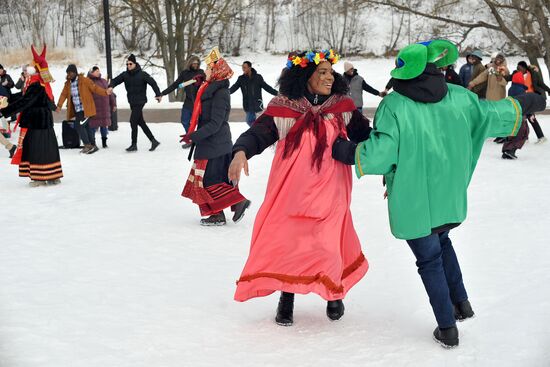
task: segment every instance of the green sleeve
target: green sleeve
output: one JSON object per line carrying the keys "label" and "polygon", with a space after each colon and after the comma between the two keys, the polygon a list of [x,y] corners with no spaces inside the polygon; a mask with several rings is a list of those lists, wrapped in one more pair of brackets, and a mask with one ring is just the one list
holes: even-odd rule
{"label": "green sleeve", "polygon": [[384,175],[392,171],[396,165],[398,160],[399,132],[397,121],[392,111],[385,106],[384,100],[377,110],[374,121],[374,128],[371,133],[369,139],[362,142],[357,146],[355,154],[355,168],[357,176],[361,177],[368,174],[380,175]]}
{"label": "green sleeve", "polygon": [[518,102],[509,96],[508,98],[498,101],[479,100],[479,108],[473,109],[474,115],[477,111],[478,116],[472,116],[472,119],[480,124],[477,133],[484,135],[479,138],[501,137],[516,136],[521,125],[522,117],[522,109]]}

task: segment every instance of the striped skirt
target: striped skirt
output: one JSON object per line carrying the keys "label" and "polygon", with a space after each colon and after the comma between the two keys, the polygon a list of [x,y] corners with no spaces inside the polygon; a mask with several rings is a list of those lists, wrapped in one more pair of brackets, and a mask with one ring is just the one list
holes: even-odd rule
{"label": "striped skirt", "polygon": [[182,196],[190,199],[199,206],[201,216],[209,216],[218,213],[246,199],[239,191],[237,187],[230,185],[227,176],[229,165],[231,158],[231,153],[224,156],[208,160],[195,160],[188,178],[182,193]]}
{"label": "striped skirt", "polygon": [[19,177],[28,177],[32,180],[37,181],[47,181],[59,179],[63,177],[57,140],[53,128],[46,129],[28,129],[23,139],[22,148],[21,160],[19,164]]}

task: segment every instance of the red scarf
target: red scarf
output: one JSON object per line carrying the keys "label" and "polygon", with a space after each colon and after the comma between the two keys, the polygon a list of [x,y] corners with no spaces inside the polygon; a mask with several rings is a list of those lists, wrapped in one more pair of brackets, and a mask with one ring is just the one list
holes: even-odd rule
{"label": "red scarf", "polygon": [[305,97],[297,100],[291,100],[284,96],[280,95],[272,98],[264,114],[274,117],[293,118],[297,120],[286,136],[283,157],[286,158],[299,147],[303,133],[307,130],[311,130],[317,138],[317,142],[314,151],[312,159],[312,166],[316,165],[318,170],[321,169],[323,153],[328,146],[326,134],[326,128],[321,116],[330,113],[335,114],[340,130],[344,129],[345,125],[342,116],[342,112],[353,112],[356,108],[352,99],[345,95],[333,95],[326,100],[322,105],[313,106]]}

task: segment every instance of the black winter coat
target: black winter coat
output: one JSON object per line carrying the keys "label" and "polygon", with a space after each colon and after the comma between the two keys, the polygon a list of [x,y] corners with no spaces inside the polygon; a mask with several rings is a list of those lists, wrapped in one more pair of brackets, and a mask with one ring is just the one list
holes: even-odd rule
{"label": "black winter coat", "polygon": [[9,101],[9,106],[1,110],[2,114],[5,116],[12,116],[18,113],[21,113],[20,125],[22,128],[39,129],[44,129],[53,128],[53,117],[52,112],[57,108],[54,102],[50,100],[46,93],[45,88],[38,83],[34,83],[29,86],[24,94],[21,93],[13,94]]}
{"label": "black winter coat", "polygon": [[550,93],[550,89],[544,82],[542,74],[540,71],[535,71],[533,67],[529,68],[529,72],[531,73],[531,77],[534,91],[538,94],[542,95],[546,100],[546,92]]}
{"label": "black winter coat", "polygon": [[[15,85],[10,75],[6,73],[5,73],[1,76],[0,77],[0,86],[1,86],[8,90],[9,93],[10,91],[14,86]],[[6,83],[6,85],[3,84]]]}
{"label": "black winter coat", "polygon": [[240,88],[243,96],[243,109],[247,112],[259,112],[263,110],[262,88],[272,95],[277,95],[278,91],[267,84],[261,75],[257,73],[253,67],[251,78],[244,74],[238,77],[237,81],[229,90],[231,94],[232,94]]}
{"label": "black winter coat", "polygon": [[194,159],[212,159],[232,152],[232,139],[228,120],[231,107],[230,102],[229,83],[228,79],[211,83],[206,89],[201,97],[202,111],[199,118],[197,130],[190,135],[191,140],[196,144]]}
{"label": "black winter coat", "polygon": [[449,66],[445,72],[445,79],[447,83],[463,86],[462,80],[460,76],[456,72],[453,67]]}
{"label": "black winter coat", "polygon": [[[179,84],[192,79],[197,75],[202,75],[204,78],[205,74],[202,69],[194,70],[186,69],[181,72],[176,80],[169,86],[165,90],[160,93],[163,95],[167,95],[169,94],[178,88]],[[185,96],[184,107],[188,109],[193,109],[195,99],[198,88],[195,84],[184,87],[185,92]]]}
{"label": "black winter coat", "polygon": [[148,83],[151,86],[157,97],[161,95],[160,91],[156,82],[148,73],[142,70],[139,64],[136,64],[136,68],[130,71],[128,70],[120,74],[112,80],[108,87],[113,87],[113,88],[122,83],[124,83],[127,93],[128,101],[130,105],[138,105],[147,103],[146,91]]}

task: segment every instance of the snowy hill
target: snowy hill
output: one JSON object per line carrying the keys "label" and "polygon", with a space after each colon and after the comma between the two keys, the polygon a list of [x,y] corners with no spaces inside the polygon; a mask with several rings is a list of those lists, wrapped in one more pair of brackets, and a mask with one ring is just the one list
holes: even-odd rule
{"label": "snowy hill", "polygon": [[[138,153],[128,154],[122,150],[129,144],[129,126],[125,122],[109,138],[110,148],[89,156],[80,156],[76,150],[61,152],[65,177],[60,186],[31,189],[4,156],[0,161],[0,184],[4,206],[0,256],[0,367],[50,367],[313,366],[532,367],[547,367],[550,360],[550,253],[547,229],[550,222],[550,145],[526,144],[517,161],[502,161],[497,144],[487,142],[469,190],[470,207],[468,221],[451,233],[477,317],[458,325],[461,333],[460,348],[446,351],[430,340],[435,322],[409,248],[390,235],[380,176],[355,180],[352,210],[354,222],[371,267],[365,278],[351,291],[345,301],[346,314],[340,322],[329,322],[325,315],[325,303],[315,295],[297,296],[294,327],[284,328],[274,324],[277,295],[242,303],[232,301],[236,281],[247,257],[254,217],[262,201],[273,153],[270,149],[250,161],[251,176],[242,181],[241,190],[254,204],[241,223],[217,228],[199,227],[198,209],[189,201],[179,196],[191,166],[177,141],[181,128],[180,124],[155,124],[150,126],[162,145],[152,154],[141,132]],[[232,124],[234,140],[244,129],[244,123]],[[261,73],[272,76],[271,68],[257,63]],[[540,118],[543,129],[550,130],[550,117]]]}

